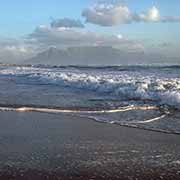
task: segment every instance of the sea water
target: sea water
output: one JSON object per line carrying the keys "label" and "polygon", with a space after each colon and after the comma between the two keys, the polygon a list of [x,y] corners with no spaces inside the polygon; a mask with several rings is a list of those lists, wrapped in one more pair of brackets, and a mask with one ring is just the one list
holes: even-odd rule
{"label": "sea water", "polygon": [[0,111],[13,111],[24,112],[31,111],[45,113],[68,113],[77,116],[81,116],[101,122],[114,124],[131,127],[164,132],[169,133],[180,133],[180,66],[120,66],[98,67],[83,67],[79,66],[53,67],[41,65],[37,66],[0,65]]}

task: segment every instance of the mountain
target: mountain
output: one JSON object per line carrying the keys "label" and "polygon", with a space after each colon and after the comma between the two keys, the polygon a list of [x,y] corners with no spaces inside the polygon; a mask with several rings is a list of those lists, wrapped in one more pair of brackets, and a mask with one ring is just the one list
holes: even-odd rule
{"label": "mountain", "polygon": [[27,64],[31,64],[35,65],[36,64],[57,65],[119,65],[143,63],[148,63],[148,59],[145,55],[144,53],[137,53],[130,52],[132,53],[127,53],[123,52],[118,49],[110,47],[104,47],[96,46],[98,47],[93,46],[95,47],[72,47],[65,49],[59,49],[52,47],[45,51],[38,54],[34,57],[30,59],[25,62]]}

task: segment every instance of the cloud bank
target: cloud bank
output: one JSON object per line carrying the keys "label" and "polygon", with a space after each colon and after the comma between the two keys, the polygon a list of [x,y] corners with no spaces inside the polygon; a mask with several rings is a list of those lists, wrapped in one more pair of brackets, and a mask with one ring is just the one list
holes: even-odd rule
{"label": "cloud bank", "polygon": [[66,28],[54,28],[46,26],[38,26],[34,31],[34,32],[29,35],[28,38],[29,41],[39,45],[40,46],[45,49],[45,48],[53,46],[54,47],[63,48],[75,46],[106,46],[113,47],[122,48],[127,51],[135,51],[133,50],[142,51],[144,46],[140,43],[136,41],[130,40],[126,38],[124,38],[121,34],[117,35],[108,35],[106,34],[93,32],[82,29]]}
{"label": "cloud bank", "polygon": [[6,62],[6,63],[10,62],[14,62],[26,59],[32,56],[32,55],[35,51],[34,50],[34,46],[30,47],[30,45],[19,40],[11,39],[7,39],[5,40],[1,40],[0,43],[0,62]]}
{"label": "cloud bank", "polygon": [[82,15],[86,20],[87,23],[91,23],[96,24],[102,26],[114,26],[122,24],[126,24],[136,22],[159,22],[163,23],[168,22],[180,22],[180,17],[176,17],[172,16],[161,17],[160,12],[158,8],[154,6],[148,10],[144,12],[138,14],[138,13],[131,12],[131,11],[127,6],[119,4],[98,4],[90,8],[85,9],[82,13]]}
{"label": "cloud bank", "polygon": [[[118,48],[121,52],[126,54],[128,60],[129,54],[133,54],[134,55],[140,53],[154,52],[158,49],[158,53],[165,54],[169,53],[171,51],[179,57],[179,51],[176,50],[172,51],[173,47],[165,45],[164,43],[163,47],[166,47],[166,50],[162,49],[155,48],[149,46],[144,42],[136,40],[131,40],[125,37],[120,34],[112,34],[93,32],[86,29],[84,24],[79,20],[68,18],[62,18],[58,19],[54,19],[47,25],[41,25],[35,28],[31,34],[27,35],[24,39],[18,40],[12,40],[0,41],[0,62],[10,60],[15,62],[16,61],[26,59],[50,48],[51,47],[61,48],[78,47],[109,47]],[[82,16],[86,19],[86,22],[102,26],[109,27],[125,24],[144,22],[145,23],[159,23],[157,22],[165,23],[169,23],[180,22],[180,17],[176,16],[162,16],[158,8],[154,6],[150,8],[146,11],[138,13],[131,11],[127,6],[120,4],[104,4],[102,3],[86,9],[82,12]]]}

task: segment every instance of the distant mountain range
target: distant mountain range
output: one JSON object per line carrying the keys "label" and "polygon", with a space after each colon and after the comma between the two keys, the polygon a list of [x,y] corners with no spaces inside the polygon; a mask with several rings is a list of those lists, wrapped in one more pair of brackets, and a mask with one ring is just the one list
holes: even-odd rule
{"label": "distant mountain range", "polygon": [[33,64],[60,65],[118,65],[137,64],[145,64],[162,62],[162,57],[161,57],[157,55],[148,56],[141,52],[138,53],[132,52],[131,53],[122,51],[118,49],[110,47],[95,46],[93,47],[72,47],[65,49],[59,49],[52,47],[45,51],[38,54],[34,57],[30,59],[25,61],[26,64]]}

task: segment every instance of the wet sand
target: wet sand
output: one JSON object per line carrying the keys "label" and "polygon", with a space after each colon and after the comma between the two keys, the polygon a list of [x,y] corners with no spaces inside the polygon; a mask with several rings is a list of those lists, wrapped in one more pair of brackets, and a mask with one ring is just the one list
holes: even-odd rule
{"label": "wet sand", "polygon": [[71,179],[80,180],[102,180],[100,179],[115,180],[147,180],[145,179],[154,180],[160,179],[173,180],[180,180],[180,136],[176,135],[166,134],[118,126],[118,125],[98,123],[88,119],[62,114],[53,114],[26,112],[0,112],[0,180],[8,180],[12,179],[16,180],[26,180],[63,179],[67,180]]}

